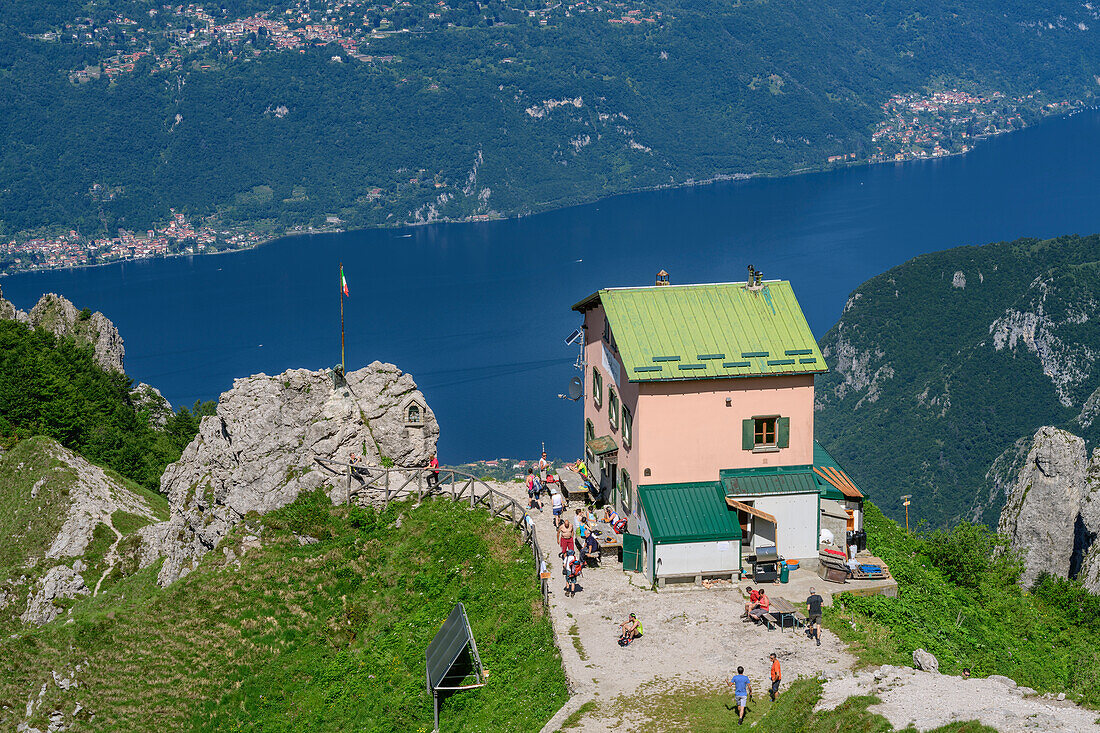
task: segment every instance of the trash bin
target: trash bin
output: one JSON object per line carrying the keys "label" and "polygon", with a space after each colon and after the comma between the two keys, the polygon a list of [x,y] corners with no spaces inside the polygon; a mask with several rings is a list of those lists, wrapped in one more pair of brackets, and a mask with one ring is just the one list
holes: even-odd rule
{"label": "trash bin", "polygon": [[785,584],[789,582],[789,565],[785,562],[780,562],[780,572],[779,577],[780,583]]}

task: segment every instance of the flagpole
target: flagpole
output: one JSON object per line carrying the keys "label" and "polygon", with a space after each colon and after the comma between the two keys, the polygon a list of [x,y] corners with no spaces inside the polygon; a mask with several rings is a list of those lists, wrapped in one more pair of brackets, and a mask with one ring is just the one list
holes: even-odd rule
{"label": "flagpole", "polygon": [[340,265],[341,280],[339,290],[340,288],[340,307],[341,329],[341,372],[346,375],[345,360],[345,347],[344,324],[344,309],[343,305],[344,295],[343,277],[342,270],[342,261]]}

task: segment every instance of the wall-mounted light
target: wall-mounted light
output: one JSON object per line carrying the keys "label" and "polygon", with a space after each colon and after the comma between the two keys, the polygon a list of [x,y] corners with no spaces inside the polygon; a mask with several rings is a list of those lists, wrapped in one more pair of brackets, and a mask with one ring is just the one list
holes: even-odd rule
{"label": "wall-mounted light", "polygon": [[644,476],[648,477],[651,476],[651,469],[649,468],[645,468],[644,471]]}
{"label": "wall-mounted light", "polygon": [[725,400],[725,406],[727,407],[731,407],[732,405],[732,399],[728,396]]}

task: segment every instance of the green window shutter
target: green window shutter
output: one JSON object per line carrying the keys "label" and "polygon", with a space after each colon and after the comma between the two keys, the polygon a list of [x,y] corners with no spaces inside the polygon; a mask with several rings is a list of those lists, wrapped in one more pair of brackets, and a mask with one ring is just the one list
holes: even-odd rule
{"label": "green window shutter", "polygon": [[746,419],[742,421],[742,448],[745,450],[751,450],[754,448],[755,432],[755,423],[753,419]]}
{"label": "green window shutter", "polygon": [[789,447],[790,419],[789,417],[779,417],[777,420],[777,444],[779,448],[785,448]]}

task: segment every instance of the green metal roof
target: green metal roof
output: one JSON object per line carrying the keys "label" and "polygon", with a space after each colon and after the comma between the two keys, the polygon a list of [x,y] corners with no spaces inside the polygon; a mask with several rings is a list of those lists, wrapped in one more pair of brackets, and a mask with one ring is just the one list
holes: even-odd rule
{"label": "green metal roof", "polygon": [[744,469],[729,469],[720,471],[720,482],[726,496],[737,496],[765,494],[818,493],[820,489],[811,466],[797,466],[771,467]]}
{"label": "green metal roof", "polygon": [[725,492],[717,482],[687,483],[651,485],[637,487],[649,529],[655,544],[665,544],[708,541],[732,541],[741,539],[741,531],[736,510],[729,509],[725,501]]}
{"label": "green metal roof", "polygon": [[767,281],[760,290],[751,290],[741,283],[603,289],[572,306],[581,313],[602,303],[629,381],[657,381],[826,372],[825,363],[789,281]]}
{"label": "green metal roof", "polygon": [[605,435],[587,441],[586,446],[593,454],[598,456],[604,454],[617,450],[618,447],[614,439],[611,436]]}

